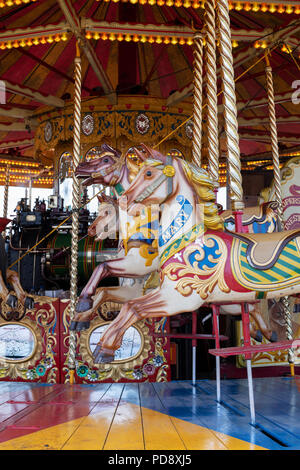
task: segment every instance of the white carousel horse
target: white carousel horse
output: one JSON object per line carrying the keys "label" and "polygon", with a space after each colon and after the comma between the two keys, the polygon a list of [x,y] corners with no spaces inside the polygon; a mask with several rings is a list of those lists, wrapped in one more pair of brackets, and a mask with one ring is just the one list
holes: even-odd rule
{"label": "white carousel horse", "polygon": [[[91,315],[98,309],[100,305],[108,300],[119,303],[123,303],[142,294],[143,284],[137,282],[131,286],[126,285],[115,287],[97,289],[99,282],[106,277],[138,278],[147,277],[157,271],[158,265],[156,241],[157,237],[158,218],[150,220],[146,217],[132,217],[128,219],[134,221],[134,227],[130,232],[127,228],[127,215],[124,223],[120,222],[121,241],[117,258],[103,263],[97,266],[88,282],[82,291],[77,302],[74,320],[71,322],[70,329],[79,331],[89,328]],[[84,184],[99,184],[114,187],[117,198],[128,188],[134,176],[138,173],[139,167],[150,154],[136,151],[139,157],[129,158],[128,154],[122,159],[120,152],[105,144],[101,148],[102,152],[99,157],[88,162],[81,163],[76,170],[77,177],[88,177]],[[90,229],[90,234],[98,233],[98,237],[108,236],[108,232],[103,229],[113,217],[113,207],[104,206],[104,210],[97,218]]]}
{"label": "white carousel horse", "polygon": [[[91,316],[104,302],[109,301],[124,303],[140,296],[149,288],[153,288],[159,266],[158,253],[156,243],[158,236],[156,215],[145,222],[145,218],[136,217],[128,218],[130,227],[118,226],[118,213],[115,209],[115,200],[106,196],[101,196],[100,200],[101,204],[98,216],[89,228],[89,235],[102,239],[120,230],[122,241],[120,246],[118,258],[104,263],[97,267],[80,295],[74,320],[70,325],[71,330],[81,330],[89,328],[89,321]],[[143,144],[139,148],[134,148],[132,152],[127,152],[123,160],[118,151],[104,144],[100,156],[92,161],[81,163],[75,172],[79,176],[89,177],[85,184],[95,183],[116,188],[117,198],[130,186],[131,182],[138,172],[141,165],[148,157],[154,157],[163,162],[167,162],[167,157]],[[252,213],[252,217],[245,218],[245,224],[250,227],[254,223],[266,230],[273,230],[276,223],[276,214],[270,204],[265,204]],[[251,336],[255,339],[261,341],[263,335],[269,340],[275,340],[274,332],[266,325],[257,306],[250,305],[249,310],[256,326],[251,326]],[[102,279],[109,276],[116,276],[136,279],[133,284],[114,287],[96,288]],[[240,306],[222,306],[221,313],[225,314],[238,315],[242,312]],[[227,210],[228,225],[230,223],[232,214]],[[145,282],[138,282],[143,278]]]}
{"label": "white carousel horse", "polygon": [[171,165],[164,165],[161,161],[149,160],[141,169],[138,175],[119,201],[121,208],[131,214],[143,210],[145,206],[159,205],[161,209],[158,250],[159,260],[160,286],[147,294],[124,304],[118,316],[107,328],[94,352],[94,362],[112,362],[114,353],[121,345],[124,332],[138,320],[151,317],[170,316],[184,312],[197,310],[205,303],[220,304],[245,302],[252,303],[258,298],[273,298],[300,293],[300,231],[296,230],[266,234],[246,234],[232,233],[223,230],[223,223],[218,213],[213,188],[213,184],[207,172],[174,157]]}

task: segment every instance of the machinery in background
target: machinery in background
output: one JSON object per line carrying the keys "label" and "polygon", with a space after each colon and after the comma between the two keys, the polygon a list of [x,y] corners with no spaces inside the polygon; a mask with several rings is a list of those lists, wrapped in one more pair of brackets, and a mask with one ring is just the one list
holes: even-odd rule
{"label": "machinery in background", "polygon": [[[28,292],[41,295],[57,295],[57,291],[69,291],[69,283],[70,254],[71,236],[71,212],[64,208],[63,199],[58,195],[50,195],[47,202],[36,198],[34,207],[31,211],[25,198],[21,199],[15,210],[16,216],[12,221],[6,240],[6,248],[9,265],[15,263],[13,267],[18,273],[23,287]],[[78,262],[79,288],[86,283],[97,264],[116,256],[117,252],[118,241],[111,239],[96,241],[88,235],[88,227],[98,214],[91,214],[84,206],[79,213],[79,242],[78,246],[79,252]],[[31,249],[33,250],[20,260],[21,256]],[[87,198],[84,194],[82,203],[87,202]],[[49,237],[45,238],[52,230],[53,232]]]}

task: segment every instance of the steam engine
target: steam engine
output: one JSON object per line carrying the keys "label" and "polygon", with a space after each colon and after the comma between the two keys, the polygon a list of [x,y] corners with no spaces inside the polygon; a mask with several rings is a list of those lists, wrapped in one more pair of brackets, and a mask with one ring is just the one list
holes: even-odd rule
{"label": "steam engine", "polygon": [[[54,195],[49,197],[47,203],[43,200],[36,199],[34,207],[31,211],[24,198],[19,202],[15,210],[16,216],[10,225],[9,233],[6,238],[6,249],[8,257],[8,265],[15,263],[12,268],[18,272],[23,288],[28,292],[33,294],[56,296],[58,292],[69,290],[69,278],[71,247],[71,213],[63,207],[63,200],[58,196]],[[78,285],[80,290],[85,284],[97,265],[105,260],[115,257],[117,253],[117,240],[108,239],[95,242],[95,239],[88,236],[88,227],[98,214],[90,214],[89,210],[82,208],[79,213],[78,273]],[[117,279],[109,279],[109,285],[117,285]],[[25,253],[32,248],[31,252],[22,258]],[[46,236],[51,232],[50,236]]]}

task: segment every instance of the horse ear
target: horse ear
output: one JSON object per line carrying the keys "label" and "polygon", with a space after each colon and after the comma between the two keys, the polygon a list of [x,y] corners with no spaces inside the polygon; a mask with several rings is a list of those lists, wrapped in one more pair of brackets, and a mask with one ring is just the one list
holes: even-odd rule
{"label": "horse ear", "polygon": [[164,163],[166,163],[166,156],[154,149],[149,147],[145,144],[141,143],[140,146],[144,151],[146,155],[146,157],[144,157],[144,161],[145,160],[150,157],[151,158],[162,161]]}
{"label": "horse ear", "polygon": [[106,151],[112,153],[119,158],[120,158],[122,154],[120,150],[116,149],[105,143],[101,145],[101,149],[104,153]]}

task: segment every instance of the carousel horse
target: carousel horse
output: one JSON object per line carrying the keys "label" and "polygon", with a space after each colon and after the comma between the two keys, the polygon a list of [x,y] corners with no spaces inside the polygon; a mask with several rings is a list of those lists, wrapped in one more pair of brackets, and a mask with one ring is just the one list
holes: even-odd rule
{"label": "carousel horse", "polygon": [[[0,295],[1,303],[3,302],[13,311],[18,310],[18,303],[23,306],[25,310],[34,308],[34,302],[32,297],[27,295],[23,289],[20,282],[17,272],[7,267],[7,255],[5,249],[5,243],[4,239],[2,235],[0,235]],[[4,218],[0,218],[0,231],[1,233],[5,230],[6,226],[10,221],[10,219]],[[10,286],[13,290],[14,294],[9,291]]]}
{"label": "carousel horse", "polygon": [[[158,227],[158,219],[149,221],[147,217],[132,217],[135,222],[133,230],[129,233],[126,225],[119,224],[121,232],[121,242],[119,246],[119,257],[110,261],[105,262],[97,266],[88,282],[82,291],[77,302],[74,320],[71,322],[70,329],[80,331],[89,328],[91,315],[102,303],[108,300],[120,303],[124,303],[142,293],[141,283],[137,283],[133,286],[123,286],[97,289],[99,282],[106,277],[140,278],[151,274],[157,270],[157,249],[156,245],[157,235],[156,223]],[[130,158],[126,156],[122,158],[120,152],[104,143],[101,148],[102,152],[99,158],[79,164],[76,170],[76,176],[86,178],[84,185],[97,184],[114,187],[117,197],[121,195],[129,186],[132,180],[139,170],[140,165],[149,155],[139,151],[140,157]],[[104,206],[104,213],[97,218],[90,229],[90,234],[94,234],[103,214],[104,218],[103,234],[98,228],[98,236],[107,236],[104,229],[111,217]]]}
{"label": "carousel horse", "polygon": [[159,205],[161,209],[158,245],[160,286],[147,294],[124,304],[118,316],[108,327],[101,338],[93,353],[95,363],[113,361],[115,351],[121,346],[124,332],[136,322],[141,319],[175,315],[184,312],[198,310],[203,304],[252,303],[261,298],[273,298],[298,294],[300,290],[300,230],[262,234],[249,234],[224,231],[223,223],[216,206],[213,182],[206,171],[175,157],[170,165],[153,159],[146,162],[135,179],[119,200],[121,208],[134,215],[152,205]]}
{"label": "carousel horse", "polygon": [[[115,260],[108,261],[97,267],[80,295],[74,320],[71,324],[70,329],[79,331],[89,328],[91,315],[97,310],[102,303],[109,301],[124,303],[142,295],[148,288],[153,287],[159,265],[158,253],[155,243],[157,231],[150,222],[151,232],[140,224],[140,218],[138,217],[131,230],[126,233],[120,246],[120,256]],[[117,198],[121,195],[137,174],[142,163],[149,157],[158,159],[163,162],[167,162],[167,157],[157,151],[142,144],[132,152],[128,152],[122,161],[120,152],[105,144],[98,159],[81,163],[76,170],[77,176],[88,178],[83,184],[87,185],[95,183],[116,188]],[[101,204],[98,216],[89,228],[88,235],[102,239],[110,235],[109,226],[115,234],[119,228],[111,225],[113,220],[117,224],[117,211],[114,210],[116,202],[113,198],[103,195],[98,198]],[[268,328],[256,306],[249,306],[250,313],[256,327],[251,325],[251,334],[254,339],[261,342],[262,336],[271,341],[276,341],[274,332]],[[113,287],[97,288],[100,281],[109,276],[117,276],[134,278],[136,282],[132,285]],[[253,222],[260,224],[270,230],[276,214],[271,208],[258,211]],[[221,310],[222,314],[240,315],[241,311],[240,306],[224,306]],[[143,283],[136,280],[141,277],[145,278]],[[226,211],[226,216],[230,217],[230,211]],[[142,236],[138,231],[142,229]],[[126,246],[124,251],[124,242]]]}

